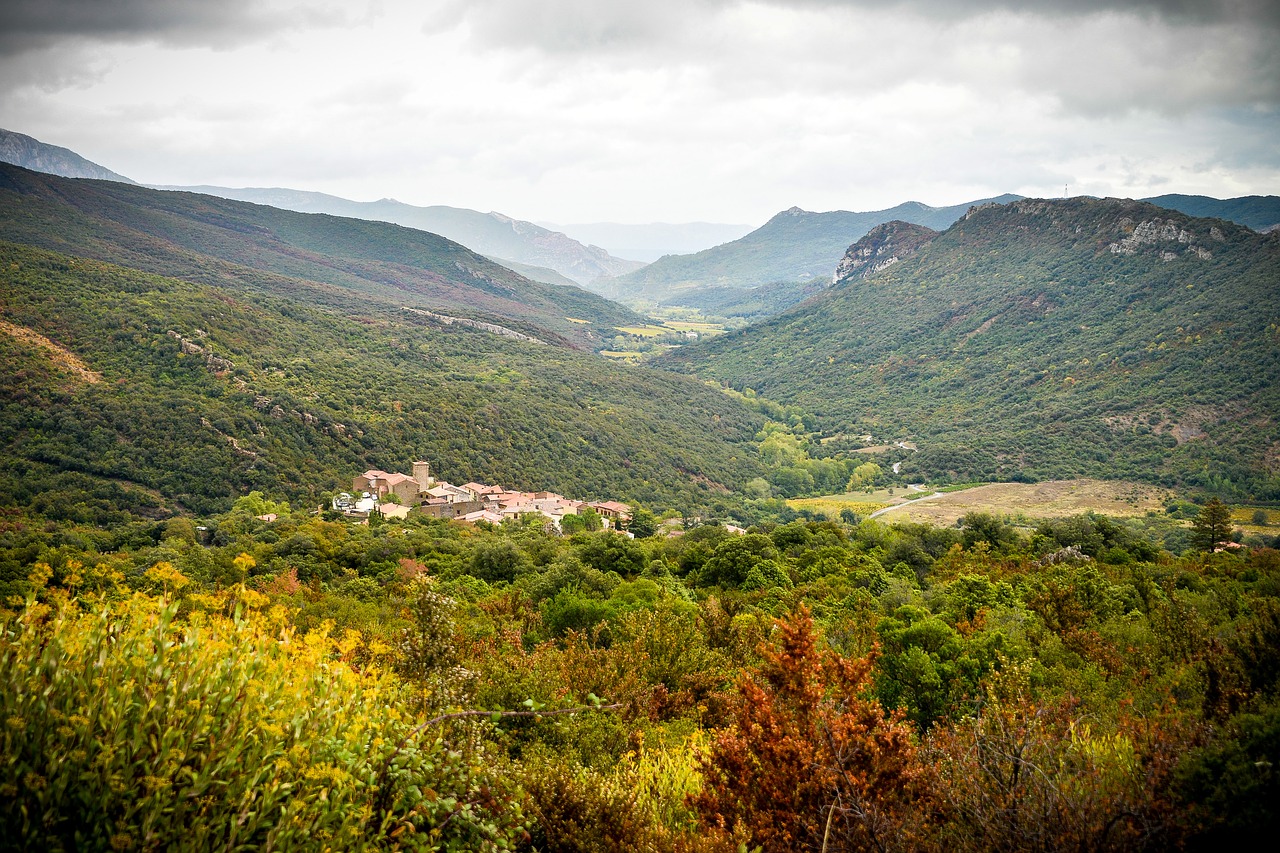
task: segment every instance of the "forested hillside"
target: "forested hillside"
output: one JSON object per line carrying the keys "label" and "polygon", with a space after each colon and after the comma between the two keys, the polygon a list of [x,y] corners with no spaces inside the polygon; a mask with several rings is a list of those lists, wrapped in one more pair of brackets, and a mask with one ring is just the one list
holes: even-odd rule
{"label": "forested hillside", "polygon": [[266,297],[254,286],[197,284],[11,244],[0,244],[0,446],[0,495],[7,506],[32,506],[51,517],[103,522],[136,513],[160,517],[182,510],[205,514],[224,508],[251,488],[310,503],[365,469],[404,470],[416,458],[426,458],[443,477],[459,482],[479,479],[527,489],[553,489],[584,498],[623,498],[696,507],[717,491],[738,486],[758,472],[751,441],[762,419],[719,391],[663,372],[612,364],[588,354],[451,325],[374,301],[351,314],[309,306],[287,293]]}
{"label": "forested hillside", "polygon": [[1047,201],[1028,200],[979,209],[906,259],[869,278],[849,280],[794,311],[750,328],[673,352],[666,364],[807,409],[827,433],[871,433],[880,440],[915,439],[920,449],[904,462],[903,472],[920,478],[1125,477],[1272,498],[1280,497],[1277,469],[1280,371],[1280,241],[1224,221],[1195,219],[1136,201],[1076,199]]}
{"label": "forested hillside", "polygon": [[582,347],[593,346],[615,326],[640,320],[627,309],[578,288],[550,285],[530,280],[438,235],[385,223],[294,212],[196,194],[158,191],[114,182],[63,179],[0,164],[0,238],[211,285],[232,284],[311,303],[362,302],[417,306],[498,322],[515,321],[536,337],[569,340]]}

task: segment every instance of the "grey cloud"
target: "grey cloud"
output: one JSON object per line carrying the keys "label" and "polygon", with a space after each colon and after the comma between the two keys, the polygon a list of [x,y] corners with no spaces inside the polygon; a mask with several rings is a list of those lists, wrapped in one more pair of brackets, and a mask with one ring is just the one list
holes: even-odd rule
{"label": "grey cloud", "polygon": [[[536,47],[553,54],[679,42],[690,28],[703,28],[719,13],[748,5],[746,0],[650,0],[644,3],[589,0],[442,0],[441,12],[427,28],[452,25],[465,20],[485,37],[502,44]],[[1280,28],[1280,4],[1272,0],[758,0],[759,5],[782,9],[811,10],[857,10],[873,13],[900,12],[942,23],[953,23],[995,13],[1055,19],[1077,19],[1106,13],[1144,17],[1175,26],[1230,24]]]}
{"label": "grey cloud", "polygon": [[1235,23],[1259,23],[1273,26],[1280,25],[1280,5],[1271,0],[763,0],[771,5],[797,7],[851,7],[869,9],[906,9],[947,20],[972,17],[994,12],[1029,14],[1054,18],[1077,17],[1102,13],[1142,14],[1178,24]]}
{"label": "grey cloud", "polygon": [[349,22],[350,17],[338,3],[269,4],[252,0],[6,0],[0,4],[0,54],[9,55],[44,48],[70,38],[116,41],[139,41],[152,40],[185,45],[193,44],[222,47],[260,40],[281,31]]}

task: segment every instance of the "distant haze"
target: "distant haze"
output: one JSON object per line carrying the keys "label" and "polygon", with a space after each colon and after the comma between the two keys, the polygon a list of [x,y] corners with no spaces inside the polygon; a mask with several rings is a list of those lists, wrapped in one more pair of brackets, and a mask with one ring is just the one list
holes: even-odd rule
{"label": "distant haze", "polygon": [[585,223],[565,225],[542,223],[546,227],[562,232],[582,243],[599,246],[615,256],[651,263],[664,255],[691,254],[742,237],[759,226],[752,225],[696,222],[679,224],[663,223],[635,224],[607,223]]}
{"label": "distant haze", "polygon": [[0,3],[0,125],[57,145],[146,184],[290,187],[364,201],[392,197],[412,205],[498,211],[517,220],[575,223],[715,222],[759,225],[781,210],[878,210],[912,199],[940,207],[1007,192],[1028,196],[1146,197],[1174,193],[1228,197],[1280,194],[1280,4],[1270,0],[656,0],[642,3],[592,0],[183,0],[46,0]]}

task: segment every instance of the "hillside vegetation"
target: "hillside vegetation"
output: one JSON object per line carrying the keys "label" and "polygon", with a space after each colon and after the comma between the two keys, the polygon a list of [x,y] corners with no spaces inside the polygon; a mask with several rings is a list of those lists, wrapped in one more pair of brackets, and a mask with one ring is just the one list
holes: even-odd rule
{"label": "hillside vegetation", "polygon": [[757,526],[741,536],[711,525],[678,536],[629,539],[608,531],[561,537],[539,522],[476,526],[420,518],[370,525],[320,518],[251,493],[198,529],[187,519],[96,527],[9,511],[0,530],[0,847],[7,849],[374,849],[438,851],[652,851],[658,853],[865,851],[948,853],[1255,849],[1276,827],[1280,749],[1280,552],[1261,545],[1232,552],[1167,554],[1130,524],[1088,514],[1018,528],[976,512],[956,526],[802,523]]}
{"label": "hillside vegetation", "polygon": [[136,514],[163,516],[182,509],[204,514],[226,508],[235,497],[255,488],[310,503],[365,469],[406,470],[413,459],[426,458],[440,475],[455,482],[483,480],[526,489],[551,489],[583,498],[620,498],[698,506],[710,495],[738,485],[759,472],[750,441],[763,419],[714,389],[660,371],[616,365],[571,349],[538,345],[456,325],[444,326],[421,315],[372,302],[352,315],[302,304],[288,293],[267,297],[253,288],[199,284],[11,244],[0,244],[0,321],[0,493],[6,506],[35,506],[52,517],[104,522]]}
{"label": "hillside vegetation", "polygon": [[824,433],[873,434],[877,442],[914,438],[920,451],[901,454],[906,477],[966,480],[1094,476],[1193,486],[1272,499],[1280,497],[1277,463],[1280,441],[1275,415],[1280,409],[1280,241],[1224,221],[1195,219],[1139,202],[1076,199],[1018,202],[981,208],[903,260],[870,277],[851,279],[789,313],[665,356],[664,363],[811,411]]}
{"label": "hillside vegetation", "polygon": [[311,303],[412,305],[497,322],[514,321],[532,329],[535,337],[569,340],[579,346],[592,347],[615,326],[641,320],[631,311],[578,288],[556,286],[530,280],[436,234],[385,223],[294,212],[196,194],[160,191],[108,181],[69,180],[0,164],[0,239],[212,285],[232,284]]}

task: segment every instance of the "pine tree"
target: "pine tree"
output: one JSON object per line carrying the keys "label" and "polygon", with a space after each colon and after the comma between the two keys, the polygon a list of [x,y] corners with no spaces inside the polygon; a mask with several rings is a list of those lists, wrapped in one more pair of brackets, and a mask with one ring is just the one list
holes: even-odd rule
{"label": "pine tree", "polygon": [[1207,502],[1201,509],[1198,516],[1193,522],[1193,544],[1204,551],[1212,552],[1218,544],[1229,540],[1233,531],[1230,510],[1223,502],[1215,498]]}

